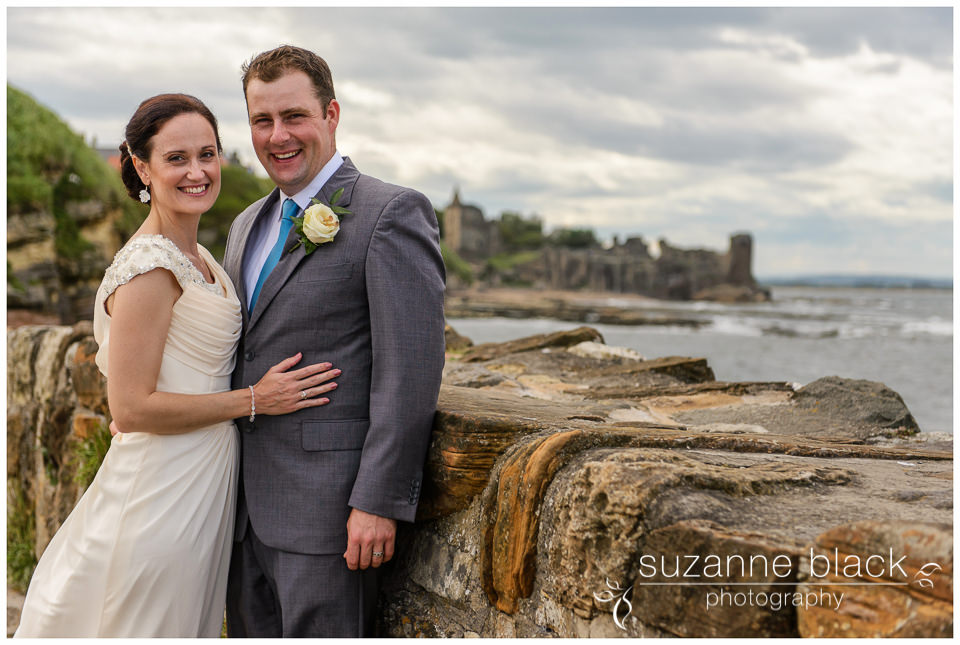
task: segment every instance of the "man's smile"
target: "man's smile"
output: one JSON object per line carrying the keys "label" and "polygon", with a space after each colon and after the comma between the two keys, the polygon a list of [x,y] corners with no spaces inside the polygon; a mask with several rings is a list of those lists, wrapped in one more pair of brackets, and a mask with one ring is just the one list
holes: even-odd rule
{"label": "man's smile", "polygon": [[270,156],[279,161],[285,161],[290,159],[298,155],[302,151],[298,149],[293,151],[280,153],[274,153]]}

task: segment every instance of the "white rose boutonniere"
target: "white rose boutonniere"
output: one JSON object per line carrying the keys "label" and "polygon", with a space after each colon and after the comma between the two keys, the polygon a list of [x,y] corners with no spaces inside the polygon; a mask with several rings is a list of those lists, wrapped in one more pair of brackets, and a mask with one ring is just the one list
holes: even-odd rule
{"label": "white rose boutonniere", "polygon": [[306,256],[315,251],[319,245],[333,241],[340,229],[340,215],[353,214],[347,209],[336,205],[343,193],[343,188],[339,188],[333,195],[328,206],[316,199],[311,200],[315,202],[305,210],[303,216],[291,218],[300,240],[288,252],[292,252],[303,244]]}

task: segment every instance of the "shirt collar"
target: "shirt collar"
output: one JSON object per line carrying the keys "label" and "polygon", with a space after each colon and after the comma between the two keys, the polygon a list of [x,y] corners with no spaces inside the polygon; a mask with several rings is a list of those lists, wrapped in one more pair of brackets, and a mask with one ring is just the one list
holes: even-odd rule
{"label": "shirt collar", "polygon": [[294,195],[290,196],[286,195],[281,189],[280,194],[280,203],[282,204],[285,199],[290,198],[296,202],[301,211],[305,210],[311,204],[311,200],[317,195],[325,184],[340,167],[343,163],[343,158],[337,150],[331,158],[311,182],[303,189]]}

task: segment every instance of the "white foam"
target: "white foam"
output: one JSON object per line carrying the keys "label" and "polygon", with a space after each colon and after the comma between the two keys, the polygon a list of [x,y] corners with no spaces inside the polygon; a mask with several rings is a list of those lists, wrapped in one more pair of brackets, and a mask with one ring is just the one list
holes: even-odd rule
{"label": "white foam", "polygon": [[928,335],[943,336],[953,336],[953,325],[952,321],[942,320],[938,316],[924,321],[914,321],[905,323],[901,328],[901,333],[906,336]]}
{"label": "white foam", "polygon": [[740,336],[762,336],[764,331],[751,321],[747,319],[724,317],[717,317],[712,320],[709,330],[717,333]]}

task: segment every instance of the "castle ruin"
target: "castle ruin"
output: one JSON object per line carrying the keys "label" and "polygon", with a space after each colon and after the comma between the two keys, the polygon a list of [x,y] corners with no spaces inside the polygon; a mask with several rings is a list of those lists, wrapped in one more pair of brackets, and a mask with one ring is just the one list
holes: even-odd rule
{"label": "castle ruin", "polygon": [[566,248],[545,243],[538,258],[512,268],[508,275],[494,274],[482,267],[488,258],[504,249],[496,220],[486,220],[480,207],[462,204],[459,191],[455,191],[452,202],[444,211],[444,243],[474,266],[494,284],[508,283],[564,290],[586,290],[619,293],[631,293],[672,300],[706,299],[725,300],[766,300],[770,295],[758,286],[752,274],[752,236],[748,233],[731,234],[729,249],[724,253],[703,249],[683,249],[672,246],[664,239],[659,240],[659,257],[652,256],[644,237],[631,237],[622,242],[615,239],[611,247]]}

